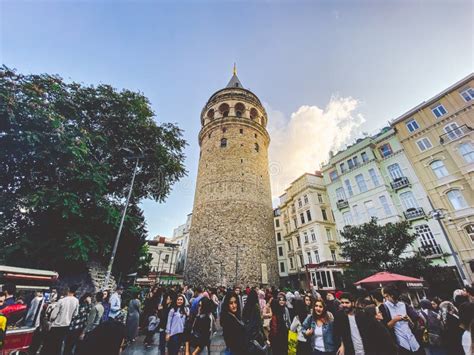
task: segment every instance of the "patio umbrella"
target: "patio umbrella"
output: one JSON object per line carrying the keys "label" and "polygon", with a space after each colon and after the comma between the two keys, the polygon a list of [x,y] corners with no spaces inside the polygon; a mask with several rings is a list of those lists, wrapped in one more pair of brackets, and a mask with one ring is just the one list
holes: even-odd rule
{"label": "patio umbrella", "polygon": [[423,280],[416,278],[397,274],[388,272],[378,272],[378,273],[356,282],[353,284],[356,285],[375,283],[378,284],[396,282],[423,282]]}

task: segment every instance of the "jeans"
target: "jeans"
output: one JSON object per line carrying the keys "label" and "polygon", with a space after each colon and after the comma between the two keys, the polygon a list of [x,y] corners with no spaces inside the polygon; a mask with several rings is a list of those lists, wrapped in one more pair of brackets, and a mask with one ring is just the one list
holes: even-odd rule
{"label": "jeans", "polygon": [[318,350],[314,349],[313,351],[312,349],[311,355],[334,355],[337,353],[335,352],[322,352]]}
{"label": "jeans", "polygon": [[168,347],[168,355],[178,355],[179,351],[180,348],[182,344],[183,335],[181,332],[180,334],[176,334],[170,337],[170,338],[167,345]]}
{"label": "jeans", "polygon": [[[79,338],[83,330],[84,329],[76,329],[72,330],[68,330],[66,335],[65,342],[64,351],[64,355],[71,355],[76,351],[77,351],[77,347],[80,342]],[[73,353],[74,348],[76,348],[76,349]]]}
{"label": "jeans", "polygon": [[48,334],[46,335],[44,345],[41,351],[41,355],[61,355],[62,345],[65,337],[69,327],[52,327]]}
{"label": "jeans", "polygon": [[159,332],[159,347],[160,355],[164,355],[166,350],[166,334],[165,330]]}

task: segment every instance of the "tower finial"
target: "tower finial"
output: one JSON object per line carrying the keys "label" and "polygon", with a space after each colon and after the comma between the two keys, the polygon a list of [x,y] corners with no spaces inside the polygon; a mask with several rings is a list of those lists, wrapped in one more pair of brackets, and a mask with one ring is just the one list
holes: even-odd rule
{"label": "tower finial", "polygon": [[233,71],[233,75],[236,75],[237,73],[236,63],[234,61]]}

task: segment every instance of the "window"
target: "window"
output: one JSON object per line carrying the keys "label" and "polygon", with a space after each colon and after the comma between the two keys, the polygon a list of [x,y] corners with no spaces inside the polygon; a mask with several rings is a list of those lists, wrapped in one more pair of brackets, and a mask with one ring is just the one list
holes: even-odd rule
{"label": "window", "polygon": [[395,180],[403,177],[403,174],[401,169],[398,163],[394,163],[396,164],[389,165],[387,168],[387,169],[392,180]]}
{"label": "window", "polygon": [[474,99],[474,89],[470,88],[466,88],[468,89],[463,90],[460,94],[466,102],[470,101]]}
{"label": "window", "polygon": [[326,228],[326,234],[328,241],[332,241],[333,239],[331,231],[329,228]]}
{"label": "window", "polygon": [[280,226],[279,219],[275,219],[275,224],[278,229]]}
{"label": "window", "polygon": [[238,117],[242,117],[243,113],[245,110],[245,106],[241,103],[240,102],[236,104],[234,108],[235,110],[236,116]]}
{"label": "window", "polygon": [[391,144],[385,143],[387,144],[383,144],[379,149],[382,156],[382,157],[386,157],[392,154],[392,149],[390,145]]}
{"label": "window", "polygon": [[319,193],[317,194],[319,203],[323,203],[323,199],[322,194]]}
{"label": "window", "polygon": [[280,265],[280,272],[284,273],[285,271],[285,266],[284,262],[281,262]]}
{"label": "window", "polygon": [[345,201],[346,199],[345,192],[343,187],[340,187],[336,189],[336,195],[337,201]]}
{"label": "window", "polygon": [[281,242],[282,238],[281,237],[281,233],[279,232],[277,232],[277,241],[280,242]]}
{"label": "window", "polygon": [[387,199],[386,196],[382,195],[383,196],[379,196],[379,200],[384,210],[384,212],[386,216],[390,216],[391,214],[391,210]]}
{"label": "window", "polygon": [[447,194],[449,200],[454,209],[457,210],[465,208],[469,207],[468,206],[460,190],[456,189],[449,191]]}
{"label": "window", "polygon": [[292,258],[289,259],[290,263],[290,269],[293,269],[294,267],[294,259]]}
{"label": "window", "polygon": [[283,247],[279,246],[278,249],[278,254],[279,256],[283,256],[284,255],[283,252]]}
{"label": "window", "polygon": [[353,223],[352,216],[350,212],[347,212],[343,213],[344,226],[345,225],[352,225]]}
{"label": "window", "polygon": [[416,145],[417,144],[420,151],[424,151],[429,149],[432,148],[432,145],[430,141],[427,137],[425,137],[421,139],[417,141],[416,140]]}
{"label": "window", "polygon": [[334,170],[330,172],[329,175],[331,181],[333,181],[337,179],[338,177],[337,171],[335,170]]}
{"label": "window", "polygon": [[304,239],[304,243],[306,244],[309,243],[308,234],[307,232],[303,232]]}
{"label": "window", "polygon": [[416,120],[414,119],[413,119],[406,122],[406,126],[409,132],[413,132],[420,128]]}
{"label": "window", "polygon": [[308,204],[309,203],[308,196],[306,195],[303,196],[304,204]]}
{"label": "window", "polygon": [[365,180],[362,174],[359,174],[355,176],[356,182],[358,186],[360,192],[362,193],[367,191],[368,190],[367,187]]}
{"label": "window", "polygon": [[433,234],[430,229],[428,225],[417,225],[419,226],[415,226],[415,233],[418,237],[420,243],[422,247],[433,246],[437,244]]}
{"label": "window", "polygon": [[341,173],[345,173],[346,172],[345,163],[341,163],[340,166]]}
{"label": "window", "polygon": [[307,259],[309,264],[313,263],[312,262],[312,259],[311,252],[307,252]]}
{"label": "window", "polygon": [[337,259],[336,255],[335,250],[331,250],[331,256],[334,263],[335,261],[336,263]]}
{"label": "window", "polygon": [[369,169],[369,174],[371,178],[372,182],[374,186],[378,186],[379,185],[379,181],[376,173],[374,169],[370,168],[372,169]]}
{"label": "window", "polygon": [[350,160],[347,160],[349,170],[350,169],[354,168],[354,164],[352,160],[353,159],[348,159]]}
{"label": "window", "polygon": [[301,246],[301,244],[299,236],[298,235],[296,239],[297,245],[297,247],[300,248]]}
{"label": "window", "polygon": [[328,219],[327,214],[325,209],[321,209],[323,220],[327,221]]}
{"label": "window", "polygon": [[362,223],[362,217],[360,213],[358,205],[357,204],[352,206],[352,211],[355,223]]}
{"label": "window", "polygon": [[472,143],[468,142],[467,142],[459,145],[459,151],[462,156],[467,163],[471,163],[474,162],[474,149]]}
{"label": "window", "polygon": [[241,129],[239,130],[240,134],[243,134],[243,129]]}
{"label": "window", "polygon": [[474,243],[474,224],[470,224],[465,227],[466,232],[470,238],[472,243]]}
{"label": "window", "polygon": [[298,257],[299,258],[300,266],[303,266],[304,264],[303,255],[301,254],[299,254]]}
{"label": "window", "polygon": [[220,147],[223,148],[227,146],[227,140],[226,138],[222,138],[221,140]]}
{"label": "window", "polygon": [[362,152],[361,154],[362,160],[363,162],[367,162],[369,160],[368,156],[366,152]]}
{"label": "window", "polygon": [[292,244],[292,240],[288,240],[287,243],[288,251],[292,251],[293,249]]}
{"label": "window", "polygon": [[302,202],[301,198],[298,198],[298,205],[301,209],[302,205]]}
{"label": "window", "polygon": [[356,156],[352,158],[354,159],[353,160],[354,166],[358,166],[359,164],[358,157]]}
{"label": "window", "polygon": [[350,182],[351,181],[347,179],[343,182],[345,182],[346,188],[348,192],[349,197],[353,196],[353,192],[352,187]]}
{"label": "window", "polygon": [[317,250],[314,251],[315,257],[315,263],[319,264],[320,262],[320,260],[319,251]]}
{"label": "window", "polygon": [[312,220],[311,214],[310,210],[307,210],[306,213],[308,222]]}
{"label": "window", "polygon": [[166,254],[164,257],[163,261],[164,263],[168,263],[169,261],[169,254]]}
{"label": "window", "polygon": [[300,213],[300,219],[302,224],[306,223],[305,222],[304,214],[302,213]]}
{"label": "window", "polygon": [[442,116],[447,113],[447,112],[443,105],[440,104],[433,108],[432,107],[432,111],[436,118],[438,118]]}
{"label": "window", "polygon": [[374,204],[372,200],[371,200],[364,202],[365,207],[367,211],[367,213],[370,218],[375,217],[377,217],[377,209],[376,209]]}
{"label": "window", "polygon": [[293,218],[295,230],[298,226],[297,225],[297,219],[295,218]]}
{"label": "window", "polygon": [[219,109],[219,111],[223,117],[227,117],[229,113],[229,109],[230,109],[229,105],[225,103],[224,103],[220,105],[218,111]]}
{"label": "window", "polygon": [[315,229],[311,229],[310,231],[311,237],[312,242],[316,242],[316,236],[314,230]]}
{"label": "window", "polygon": [[407,210],[411,208],[417,208],[418,206],[418,204],[412,192],[410,191],[409,191],[399,194],[402,204],[406,211]]}
{"label": "window", "polygon": [[258,143],[255,143],[254,148],[256,152],[259,152],[259,147]]}
{"label": "window", "polygon": [[445,177],[449,175],[449,173],[446,168],[444,164],[441,160],[435,160],[430,164],[431,168],[438,179]]}
{"label": "window", "polygon": [[456,122],[452,122],[444,127],[444,130],[448,136],[448,137],[450,140],[454,140],[462,137],[463,135],[463,133]]}

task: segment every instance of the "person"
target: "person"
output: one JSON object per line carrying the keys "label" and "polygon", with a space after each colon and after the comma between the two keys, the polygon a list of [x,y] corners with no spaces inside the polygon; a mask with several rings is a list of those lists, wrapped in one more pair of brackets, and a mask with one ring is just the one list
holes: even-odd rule
{"label": "person", "polygon": [[460,305],[459,310],[459,317],[460,327],[463,331],[461,342],[463,350],[465,355],[473,355],[473,347],[474,341],[473,343],[474,314],[474,303],[468,301]]}
{"label": "person", "polygon": [[3,288],[2,289],[5,295],[4,307],[6,307],[15,304],[16,285],[10,282],[6,282],[3,286]]}
{"label": "person", "polygon": [[159,332],[159,346],[160,354],[165,354],[166,348],[166,330],[168,319],[169,313],[171,309],[172,303],[172,299],[170,293],[165,293],[163,297],[162,303],[158,306],[158,317],[160,321],[158,328]]}
{"label": "person", "polygon": [[145,339],[144,340],[144,345],[148,348],[152,346],[153,344],[153,338],[157,328],[158,328],[159,322],[158,313],[158,309],[156,309],[154,314],[152,314],[148,317],[148,321]]}
{"label": "person", "polygon": [[432,311],[438,314],[439,314],[439,305],[441,304],[442,300],[438,297],[433,297],[431,301],[432,309]]}
{"label": "person", "polygon": [[340,304],[339,300],[336,299],[333,293],[329,292],[328,292],[326,296],[326,302],[325,302],[328,312],[329,312],[333,315],[336,314],[339,309]]}
{"label": "person", "polygon": [[75,297],[75,293],[78,287],[74,285],[67,289],[67,296],[60,299],[52,310],[51,312],[50,319],[52,321],[51,328],[45,339],[44,345],[41,351],[41,355],[53,355],[60,354],[62,345],[70,324],[73,318],[79,312],[79,300]]}
{"label": "person", "polygon": [[266,351],[267,344],[263,328],[263,325],[260,308],[258,295],[256,289],[250,289],[242,314],[242,320],[244,324],[246,337],[247,354],[258,354]]}
{"label": "person", "polygon": [[138,298],[138,293],[133,291],[132,298],[129,302],[127,312],[126,326],[127,330],[127,342],[133,343],[136,339],[138,335],[139,324],[140,316],[140,310],[141,304]]}
{"label": "person", "polygon": [[280,293],[277,297],[278,298],[273,300],[271,305],[272,313],[272,318],[270,324],[270,330],[269,339],[271,346],[273,355],[280,355],[287,354],[288,350],[288,332],[291,324],[289,312],[286,306],[286,298],[284,293]]}
{"label": "person", "polygon": [[[243,298],[240,286],[235,286],[234,289],[234,291],[238,298],[239,304],[239,309],[241,313],[243,310],[244,303],[243,302]],[[242,314],[239,315],[242,316]]]}
{"label": "person", "polygon": [[103,322],[107,321],[109,317],[110,307],[110,294],[109,290],[105,290],[101,292],[103,292],[102,303],[104,310],[102,317],[101,322]]}
{"label": "person", "polygon": [[0,310],[4,309],[6,307],[5,302],[6,297],[5,292],[1,291],[0,294]]}
{"label": "person", "polygon": [[212,323],[212,318],[211,314],[213,309],[213,303],[208,297],[203,297],[199,303],[198,312],[197,316],[194,319],[192,326],[190,330],[190,334],[186,345],[187,352],[189,352],[193,355],[199,354],[207,347],[208,352],[210,355],[210,343]]}
{"label": "person", "polygon": [[375,303],[377,309],[379,310],[380,306],[382,306],[384,302],[384,299],[382,294],[380,290],[377,289],[370,292],[370,296],[371,300]]}
{"label": "person", "polygon": [[84,335],[87,334],[95,329],[100,323],[103,317],[104,309],[103,302],[104,293],[99,291],[98,293],[97,291],[95,298],[96,302],[94,306],[92,308],[88,316],[85,329],[84,330]]}
{"label": "person", "polygon": [[444,331],[442,336],[448,355],[457,355],[463,353],[462,342],[463,330],[460,326],[460,322],[458,314],[458,309],[454,305],[454,304],[448,301],[444,301],[440,304],[439,308],[442,322],[444,326]]}
{"label": "person", "polygon": [[421,311],[420,309],[419,313],[422,325],[422,338],[426,352],[430,355],[446,355],[446,352],[442,343],[442,339],[443,325],[440,319],[439,315],[432,310],[432,302],[427,299],[422,299],[420,302]]}
{"label": "person", "polygon": [[149,292],[146,297],[144,301],[142,316],[140,319],[140,327],[145,329],[148,325],[148,320],[151,315],[155,314],[158,308],[159,304],[161,300],[161,289],[156,285],[154,285]]}
{"label": "person", "polygon": [[190,309],[190,313],[193,318],[198,314],[198,309],[200,301],[204,296],[203,294],[203,290],[201,287],[197,287],[196,290],[196,296],[193,298]]}
{"label": "person", "polygon": [[258,290],[258,298],[260,310],[263,315],[263,313],[264,309],[267,303],[266,304],[265,296],[265,292],[262,290]]}
{"label": "person", "polygon": [[87,319],[92,307],[90,302],[92,302],[90,293],[86,293],[79,299],[79,306],[78,313],[73,317],[66,335],[65,342],[64,351],[64,355],[72,355],[80,340],[82,340],[85,327],[86,327]]}
{"label": "person", "polygon": [[[40,324],[40,318],[41,312],[43,308],[44,302],[44,297],[42,291],[36,291],[34,297],[31,301],[25,318],[25,326],[30,327],[38,328]],[[1,301],[0,303],[0,309],[1,307]]]}
{"label": "person", "polygon": [[185,326],[186,321],[189,316],[189,310],[185,306],[185,296],[180,294],[175,299],[169,313],[168,318],[166,330],[166,340],[168,348],[168,355],[177,355],[184,340],[184,336]]}
{"label": "person", "polygon": [[268,297],[268,299],[262,312],[263,326],[265,337],[268,338],[270,330],[270,326],[272,315],[271,306],[271,302],[273,299],[272,295],[268,296],[266,295],[266,299]]}
{"label": "person", "polygon": [[346,355],[364,355],[365,353],[369,353],[371,347],[369,342],[370,337],[368,323],[368,318],[365,313],[355,311],[354,297],[349,293],[345,292],[339,295],[342,309],[338,311],[334,317],[334,328],[333,332],[336,343],[341,343],[337,352]]}
{"label": "person", "polygon": [[363,299],[365,300],[359,300],[359,304],[364,313],[368,316],[368,334],[370,334],[370,341],[372,348],[370,351],[370,355],[397,355],[398,349],[394,339],[391,333],[388,329],[382,322],[383,318],[374,301],[370,301]]}
{"label": "person", "polygon": [[108,316],[108,318],[116,319],[121,313],[121,296],[123,292],[123,287],[119,285],[116,289],[116,292],[113,293],[110,298],[110,308]]}
{"label": "person", "polygon": [[307,317],[303,323],[303,333],[308,339],[308,343],[310,346],[311,354],[316,355],[320,355],[325,354],[330,355],[334,355],[339,346],[334,336],[334,317],[328,310],[323,300],[320,299],[315,301],[312,314]]}
{"label": "person", "polygon": [[294,302],[294,307],[295,315],[292,322],[290,326],[290,330],[297,333],[297,341],[296,355],[304,355],[311,354],[311,347],[310,340],[306,338],[305,331],[303,324],[309,315],[306,308],[304,301],[300,299],[296,299]]}
{"label": "person", "polygon": [[246,355],[245,340],[245,328],[241,318],[240,304],[238,294],[232,291],[229,291],[224,298],[221,309],[220,320],[223,330],[223,335],[226,346],[225,355]]}
{"label": "person", "polygon": [[398,289],[395,285],[388,285],[382,289],[383,295],[386,301],[383,306],[379,307],[383,317],[383,322],[394,333],[399,350],[399,354],[422,354],[423,351],[418,342],[410,327],[415,325],[418,321],[419,316],[413,308],[400,300],[401,295]]}
{"label": "person", "polygon": [[91,355],[95,354],[106,355],[119,355],[124,344],[126,333],[126,329],[123,323],[111,319],[98,325],[95,329],[91,331],[81,344],[81,345],[75,355]]}

